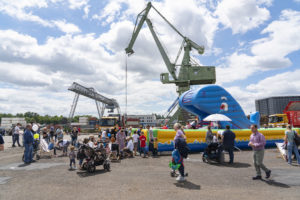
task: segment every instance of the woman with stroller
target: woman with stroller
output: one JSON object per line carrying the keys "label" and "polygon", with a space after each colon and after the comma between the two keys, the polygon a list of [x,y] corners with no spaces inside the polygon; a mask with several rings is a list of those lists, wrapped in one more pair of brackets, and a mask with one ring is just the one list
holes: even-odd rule
{"label": "woman with stroller", "polygon": [[[175,149],[177,149],[182,148],[177,144],[181,144],[182,143],[181,140],[186,140],[186,137],[184,132],[182,128],[182,125],[179,123],[175,123],[174,125],[174,129],[176,132],[176,134],[174,140],[175,145]],[[180,165],[179,170],[178,168],[180,175],[175,179],[180,182],[185,181],[184,175],[185,177],[184,170],[183,157],[184,156],[180,155],[181,159],[180,157]]]}

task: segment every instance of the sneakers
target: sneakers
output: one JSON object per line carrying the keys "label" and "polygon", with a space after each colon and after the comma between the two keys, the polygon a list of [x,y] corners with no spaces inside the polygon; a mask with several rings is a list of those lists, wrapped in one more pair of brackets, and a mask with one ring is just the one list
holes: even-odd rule
{"label": "sneakers", "polygon": [[181,182],[187,181],[186,180],[183,176],[179,175],[176,179],[176,181]]}
{"label": "sneakers", "polygon": [[260,176],[256,176],[251,178],[254,180],[261,180],[263,178]]}
{"label": "sneakers", "polygon": [[266,178],[269,178],[271,174],[271,170],[270,170],[266,172]]}

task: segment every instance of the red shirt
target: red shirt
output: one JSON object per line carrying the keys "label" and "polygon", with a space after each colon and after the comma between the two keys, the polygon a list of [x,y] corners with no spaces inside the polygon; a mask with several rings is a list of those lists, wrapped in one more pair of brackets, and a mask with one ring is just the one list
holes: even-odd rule
{"label": "red shirt", "polygon": [[139,139],[140,139],[140,146],[142,147],[146,147],[146,137],[143,135],[141,135]]}

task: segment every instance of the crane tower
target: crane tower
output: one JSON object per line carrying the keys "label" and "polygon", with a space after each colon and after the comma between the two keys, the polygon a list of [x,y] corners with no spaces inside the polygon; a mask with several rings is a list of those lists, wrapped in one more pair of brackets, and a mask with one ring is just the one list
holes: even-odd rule
{"label": "crane tower", "polygon": [[[132,48],[143,25],[145,21],[146,22],[166,66],[168,70],[168,73],[161,73],[160,79],[163,84],[175,84],[177,87],[177,92],[179,96],[186,91],[189,90],[191,85],[212,84],[216,82],[215,67],[213,66],[201,66],[196,63],[191,59],[190,52],[194,49],[200,54],[204,54],[204,47],[196,43],[190,39],[179,32],[158,10],[149,2],[144,10],[137,16],[136,23],[131,39],[128,46],[125,50],[127,55],[133,54],[134,52]],[[155,10],[173,30],[183,38],[182,44],[179,50],[178,54],[174,63],[171,62],[160,41],[157,35],[154,30],[153,25],[150,19],[148,18],[148,14],[151,8]],[[182,109],[178,105],[178,101],[173,104],[169,110],[174,110],[174,105],[178,109],[168,122],[171,123],[175,120],[181,122],[186,121],[185,117],[187,113]],[[178,59],[181,54],[182,48],[184,52],[181,64],[176,64]],[[176,75],[176,67],[180,67],[179,73],[180,74]],[[169,78],[171,74],[172,79]]]}

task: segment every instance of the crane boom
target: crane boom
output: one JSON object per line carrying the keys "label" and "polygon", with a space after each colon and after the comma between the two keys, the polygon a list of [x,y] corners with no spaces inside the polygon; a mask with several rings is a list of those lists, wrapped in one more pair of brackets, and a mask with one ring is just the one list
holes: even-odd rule
{"label": "crane boom", "polygon": [[[201,66],[198,64],[193,64],[190,54],[193,48],[200,54],[204,54],[204,47],[196,43],[190,39],[179,32],[158,10],[149,2],[144,10],[138,14],[133,32],[131,39],[127,48],[125,48],[126,54],[130,55],[134,53],[132,48],[143,25],[146,22],[154,39],[156,44],[163,59],[167,67],[169,73],[161,73],[160,79],[163,84],[175,84],[177,87],[177,91],[179,95],[190,89],[190,85],[211,84],[216,82],[215,66]],[[173,30],[183,38],[183,41],[178,54],[175,60],[175,64],[171,62],[158,37],[154,30],[151,20],[148,17],[149,12],[152,7],[166,22]],[[178,121],[182,121],[183,117],[185,118],[183,109],[179,108],[176,112],[171,119],[177,118]],[[178,75],[176,75],[176,64],[179,57],[181,53],[182,49],[184,49],[183,57],[180,65],[180,69]],[[171,74],[173,80],[169,80],[169,76]],[[169,121],[172,123],[172,120]]]}

